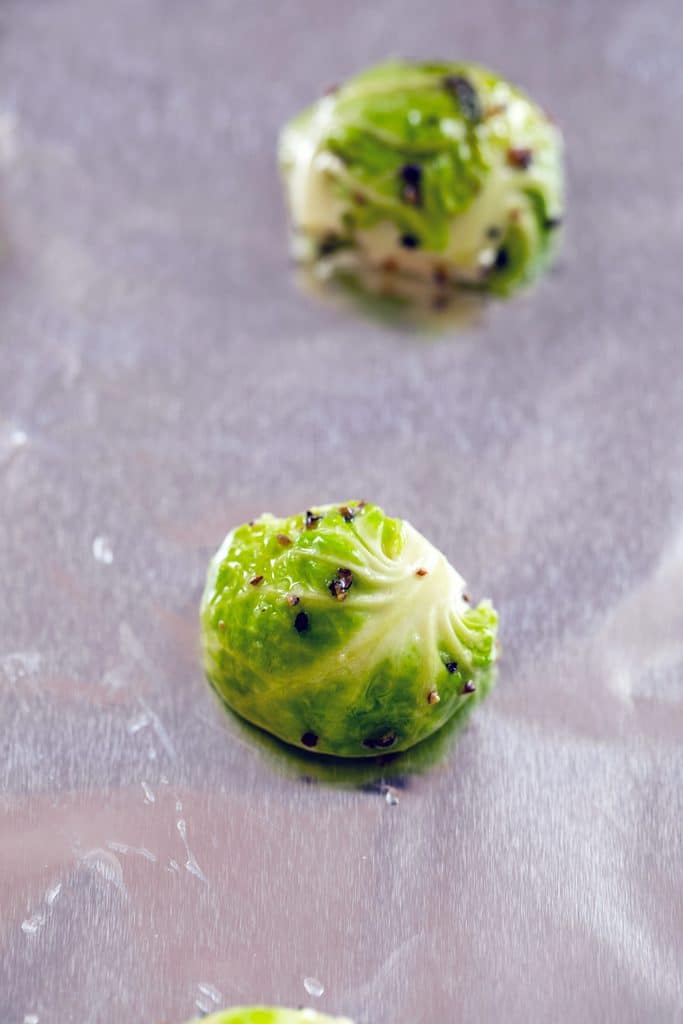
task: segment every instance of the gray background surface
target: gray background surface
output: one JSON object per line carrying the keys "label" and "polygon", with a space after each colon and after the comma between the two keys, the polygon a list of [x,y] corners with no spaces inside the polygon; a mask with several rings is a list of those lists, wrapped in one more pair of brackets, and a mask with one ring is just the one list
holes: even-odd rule
{"label": "gray background surface", "polygon": [[[272,1001],[349,1013],[366,1024],[553,1021],[682,1021],[683,542],[681,306],[683,27],[679,2],[616,2],[263,3],[163,0],[2,0],[0,24],[0,1024],[174,1023],[219,1003]],[[333,81],[391,53],[478,58],[527,87],[561,122],[569,146],[570,218],[560,264],[531,294],[485,308],[465,328],[423,338],[301,295],[291,278],[274,153],[278,126]],[[502,614],[504,654],[498,688],[438,761],[420,772],[398,762],[383,769],[399,803],[387,803],[381,780],[325,781],[230,719],[214,703],[197,663],[196,610],[207,559],[230,526],[265,509],[283,512],[357,496],[378,501],[425,532]],[[319,1000],[305,993],[306,976],[325,985]]]}

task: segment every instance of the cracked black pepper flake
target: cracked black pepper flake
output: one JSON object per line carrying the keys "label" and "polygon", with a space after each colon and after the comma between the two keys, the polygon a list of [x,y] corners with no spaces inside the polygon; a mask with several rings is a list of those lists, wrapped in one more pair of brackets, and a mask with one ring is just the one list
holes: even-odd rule
{"label": "cracked black pepper flake", "polygon": [[421,201],[419,191],[414,186],[404,185],[401,192],[401,197],[405,203],[415,206],[419,206]]}
{"label": "cracked black pepper flake", "polygon": [[286,601],[290,607],[294,607],[300,603],[300,598],[297,594],[289,593],[286,597]]}
{"label": "cracked black pepper flake", "polygon": [[426,576],[428,574],[428,570],[424,568],[418,568],[416,571],[416,575],[420,577]]}
{"label": "cracked black pepper flake", "polygon": [[401,192],[401,196],[404,201],[412,205],[421,205],[422,201],[421,187],[422,175],[422,168],[417,164],[406,164],[399,170],[399,177],[402,184]]}
{"label": "cracked black pepper flake", "polygon": [[339,236],[331,233],[325,236],[318,244],[317,252],[320,258],[332,255],[340,249],[345,247],[346,242]]}
{"label": "cracked black pepper flake", "polygon": [[403,247],[411,249],[415,249],[419,247],[420,243],[418,238],[411,234],[406,233],[400,237],[400,242]]}
{"label": "cracked black pepper flake", "polygon": [[422,177],[422,169],[420,165],[416,164],[406,164],[401,168],[400,173],[401,179],[407,184],[418,186],[420,185]]}
{"label": "cracked black pepper flake", "polygon": [[554,217],[546,218],[544,222],[544,227],[548,230],[555,230],[562,225],[562,217]]}
{"label": "cracked black pepper flake", "polygon": [[501,247],[498,251],[494,264],[495,269],[500,271],[506,269],[509,264],[509,254],[507,248]]}
{"label": "cracked black pepper flake", "polygon": [[307,731],[302,735],[301,739],[301,743],[308,748],[312,748],[316,746],[318,742],[318,737],[314,732]]}
{"label": "cracked black pepper flake", "polygon": [[470,594],[467,592],[463,592],[462,596],[463,600],[467,603],[471,603],[472,599]]}
{"label": "cracked black pepper flake", "polygon": [[492,226],[487,229],[486,235],[490,239],[497,239],[501,234],[501,230],[496,226]]}
{"label": "cracked black pepper flake", "polygon": [[476,691],[476,686],[472,680],[468,680],[463,687],[462,694],[470,694]]}
{"label": "cracked black pepper flake", "polygon": [[251,586],[257,586],[261,584],[264,578],[263,575],[255,575],[250,581]]}
{"label": "cracked black pepper flake", "polygon": [[396,733],[392,731],[389,731],[378,737],[371,737],[363,740],[363,746],[372,749],[386,749],[392,746],[397,741]]}
{"label": "cracked black pepper flake", "polygon": [[507,108],[507,105],[503,103],[498,103],[486,109],[484,116],[487,119],[498,115],[506,112]]}
{"label": "cracked black pepper flake", "polygon": [[431,690],[427,696],[427,700],[430,705],[436,704],[440,702],[440,697],[439,693],[435,690]]}
{"label": "cracked black pepper flake", "polygon": [[317,525],[319,521],[323,518],[321,515],[315,515],[310,509],[305,512],[305,525],[306,529],[314,529]]}
{"label": "cracked black pepper flake", "polygon": [[292,543],[291,539],[288,535],[279,533],[276,538],[279,544],[283,546],[288,546]]}
{"label": "cracked black pepper flake", "polygon": [[444,88],[455,97],[465,118],[475,124],[482,119],[482,107],[477,91],[469,80],[463,75],[449,75],[443,81]]}
{"label": "cracked black pepper flake", "polygon": [[359,511],[361,511],[366,507],[367,503],[365,500],[362,500],[358,502],[357,509]]}
{"label": "cracked black pepper flake", "polygon": [[522,147],[513,147],[508,149],[506,158],[508,165],[520,170],[525,170],[529,168],[533,161],[533,152],[530,148]]}
{"label": "cracked black pepper flake", "polygon": [[347,523],[353,521],[356,514],[355,510],[346,506],[339,507],[339,511],[343,518]]}
{"label": "cracked black pepper flake", "polygon": [[305,612],[301,611],[296,616],[294,622],[294,626],[298,633],[302,633],[308,630],[309,626],[309,617]]}
{"label": "cracked black pepper flake", "polygon": [[333,596],[339,601],[345,600],[347,593],[353,582],[353,574],[351,570],[347,568],[339,568],[336,576],[331,582],[328,588]]}
{"label": "cracked black pepper flake", "polygon": [[453,660],[445,663],[445,667],[450,674],[454,674],[458,669],[458,662]]}

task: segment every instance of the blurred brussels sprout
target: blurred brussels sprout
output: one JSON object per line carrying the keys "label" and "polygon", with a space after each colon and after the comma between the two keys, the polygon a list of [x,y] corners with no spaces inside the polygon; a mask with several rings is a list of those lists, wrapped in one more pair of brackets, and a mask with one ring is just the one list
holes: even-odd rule
{"label": "blurred brussels sprout", "polygon": [[563,215],[562,134],[537,105],[511,84],[481,67],[460,63],[412,63],[393,61],[355,76],[288,123],[281,134],[279,155],[292,222],[294,252],[305,262],[332,261],[346,272],[355,267],[363,273],[369,288],[376,291],[390,279],[426,280],[438,296],[454,285],[474,286],[504,294],[537,275],[549,260]]}
{"label": "blurred brussels sprout", "polygon": [[377,506],[355,501],[342,505],[327,505],[284,520],[267,514],[230,532],[211,563],[201,607],[203,657],[206,674],[219,695],[240,715],[287,742],[312,751],[346,757],[365,757],[406,749],[436,731],[476,693],[476,673],[496,660],[497,614],[487,600],[471,608],[462,579],[444,556],[407,522],[389,517]]}

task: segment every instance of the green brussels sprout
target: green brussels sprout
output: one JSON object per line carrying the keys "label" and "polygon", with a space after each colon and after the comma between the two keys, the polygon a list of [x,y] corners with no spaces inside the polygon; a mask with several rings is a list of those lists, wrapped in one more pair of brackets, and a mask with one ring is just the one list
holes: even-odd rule
{"label": "green brussels sprout", "polygon": [[230,532],[211,562],[201,606],[203,660],[208,679],[225,702],[246,719],[291,744],[320,753],[349,757],[366,757],[406,749],[433,733],[467,702],[476,689],[475,674],[495,661],[497,616],[489,601],[472,608],[464,591],[464,581],[438,550],[407,522],[387,516],[379,506],[353,501],[282,519],[267,514]]}
{"label": "green brussels sprout", "polygon": [[363,267],[372,288],[389,276],[427,280],[438,290],[458,283],[504,294],[537,275],[549,260],[563,215],[562,137],[559,130],[525,94],[493,73],[475,65],[459,63],[414,63],[391,61],[357,75],[288,123],[281,134],[279,156],[294,232],[294,251],[305,263],[333,258],[342,268]]}
{"label": "green brussels sprout", "polygon": [[309,1009],[297,1010],[269,1007],[238,1007],[219,1012],[203,1018],[201,1024],[354,1024],[349,1018],[332,1017]]}

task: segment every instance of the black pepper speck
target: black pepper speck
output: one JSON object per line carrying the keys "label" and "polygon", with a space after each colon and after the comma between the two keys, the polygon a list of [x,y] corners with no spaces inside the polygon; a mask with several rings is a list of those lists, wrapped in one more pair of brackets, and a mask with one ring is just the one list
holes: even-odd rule
{"label": "black pepper speck", "polygon": [[465,118],[475,124],[482,119],[482,106],[477,91],[469,80],[463,75],[449,75],[443,81],[444,88],[455,97]]}
{"label": "black pepper speck", "polygon": [[309,617],[305,612],[301,611],[296,616],[294,622],[294,626],[298,633],[302,633],[307,631],[309,627]]}
{"label": "black pepper speck", "polygon": [[363,746],[372,749],[386,749],[392,746],[397,740],[396,733],[392,731],[388,731],[388,732],[378,737],[371,737],[363,740]]}
{"label": "black pepper speck", "polygon": [[533,161],[533,153],[530,148],[514,147],[508,150],[507,155],[507,161],[510,166],[520,170],[525,170],[529,168]]}
{"label": "black pepper speck", "polygon": [[328,588],[333,596],[339,601],[343,601],[346,597],[347,593],[353,582],[353,574],[351,570],[347,568],[339,568],[336,576],[330,583]]}
{"label": "black pepper speck", "polygon": [[323,516],[314,514],[310,509],[305,512],[305,525],[306,529],[314,529]]}
{"label": "black pepper speck", "polygon": [[422,168],[416,164],[406,164],[399,170],[399,177],[401,184],[401,196],[404,201],[412,205],[420,206],[422,202],[421,184],[422,178]]}
{"label": "black pepper speck", "polygon": [[406,164],[401,168],[400,173],[401,179],[407,184],[415,186],[419,186],[422,178],[422,168],[416,164]]}
{"label": "black pepper speck", "polygon": [[509,255],[508,251],[505,247],[501,247],[498,251],[494,264],[495,269],[500,271],[506,269],[509,264]]}

